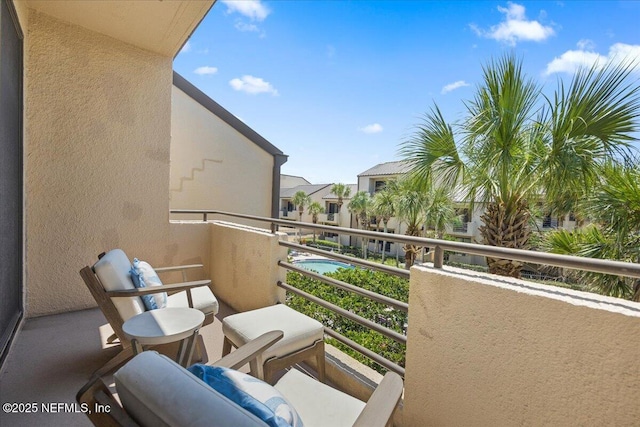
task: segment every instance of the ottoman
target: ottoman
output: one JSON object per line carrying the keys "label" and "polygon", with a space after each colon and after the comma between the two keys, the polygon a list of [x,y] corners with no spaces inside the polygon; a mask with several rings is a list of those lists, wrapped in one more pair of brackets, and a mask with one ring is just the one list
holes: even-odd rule
{"label": "ottoman", "polygon": [[282,339],[266,350],[251,363],[251,371],[254,376],[271,383],[275,372],[310,358],[316,357],[318,380],[325,382],[325,376],[324,327],[321,323],[281,303],[276,305],[228,316],[223,319],[222,326],[224,335],[223,356],[230,353],[232,346],[237,348],[256,338],[262,334],[274,330],[281,330],[284,334]]}

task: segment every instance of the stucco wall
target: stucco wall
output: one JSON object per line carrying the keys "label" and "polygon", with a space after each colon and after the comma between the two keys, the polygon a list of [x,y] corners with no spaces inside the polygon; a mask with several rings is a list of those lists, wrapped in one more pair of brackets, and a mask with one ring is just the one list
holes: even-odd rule
{"label": "stucco wall", "polygon": [[211,273],[212,287],[215,294],[237,311],[246,311],[268,306],[285,301],[285,290],[276,286],[278,280],[284,281],[286,274],[284,269],[278,266],[278,260],[287,260],[287,249],[278,244],[279,240],[287,238],[283,233],[273,234],[267,230],[220,221],[212,221],[211,226]]}
{"label": "stucco wall", "polygon": [[170,187],[171,199],[170,204],[172,209],[209,209],[271,217],[273,156],[259,147],[183,92],[174,86],[172,90],[171,135],[172,133]]}
{"label": "stucco wall", "polygon": [[77,272],[84,266],[95,262],[97,253],[116,247],[123,248],[130,257],[138,256],[156,265],[208,260],[208,234],[200,232],[196,225],[169,224],[169,164],[172,70],[172,58],[151,53],[113,39],[55,19],[31,10],[25,32],[25,74],[26,264],[26,316],[35,316],[83,308],[96,305]]}
{"label": "stucco wall", "polygon": [[291,175],[281,174],[280,179],[280,188],[282,189],[295,187],[299,185],[308,185],[312,184],[303,177],[295,176]]}
{"label": "stucco wall", "polygon": [[640,364],[637,357],[640,344],[640,304],[516,280],[489,280],[489,275],[454,269],[444,271],[414,266],[411,271],[409,323],[406,368],[404,420],[407,426],[487,425],[498,426],[525,425],[636,425],[640,419]]}

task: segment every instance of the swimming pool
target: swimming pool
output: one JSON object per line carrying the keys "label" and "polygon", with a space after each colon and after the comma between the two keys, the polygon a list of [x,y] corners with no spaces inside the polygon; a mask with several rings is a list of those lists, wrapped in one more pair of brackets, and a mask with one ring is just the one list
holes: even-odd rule
{"label": "swimming pool", "polygon": [[294,264],[301,267],[311,271],[314,271],[321,274],[331,273],[336,271],[340,268],[354,269],[352,265],[342,262],[326,259],[312,259],[306,260],[294,261]]}

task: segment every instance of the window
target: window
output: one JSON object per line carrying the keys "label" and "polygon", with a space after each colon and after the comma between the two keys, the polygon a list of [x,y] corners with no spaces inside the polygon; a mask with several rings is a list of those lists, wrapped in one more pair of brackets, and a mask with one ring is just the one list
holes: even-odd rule
{"label": "window", "polygon": [[374,184],[374,194],[377,193],[385,188],[386,184],[386,181],[378,180],[376,180]]}

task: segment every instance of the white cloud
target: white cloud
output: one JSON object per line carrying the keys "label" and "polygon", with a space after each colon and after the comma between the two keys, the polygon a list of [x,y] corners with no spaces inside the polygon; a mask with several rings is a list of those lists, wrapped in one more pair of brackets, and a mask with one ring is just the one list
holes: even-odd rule
{"label": "white cloud", "polygon": [[581,39],[577,44],[579,50],[594,50],[595,48],[595,44],[592,40],[586,39]]}
{"label": "white cloud", "polygon": [[484,37],[489,38],[515,46],[518,41],[530,41],[541,42],[554,35],[554,31],[552,27],[543,25],[539,22],[535,20],[526,20],[525,7],[516,3],[508,2],[506,8],[498,6],[498,11],[505,14],[505,20],[497,25],[491,26],[489,30],[483,30],[474,25],[470,25],[471,29],[478,35]]}
{"label": "white cloud", "polygon": [[200,75],[211,75],[216,74],[218,70],[216,67],[206,66],[202,66],[194,70],[194,73]]}
{"label": "white cloud", "polygon": [[254,21],[262,21],[270,14],[271,10],[259,0],[221,0],[227,7],[227,13],[232,13],[236,12]]}
{"label": "white cloud", "polygon": [[383,131],[383,127],[378,123],[374,123],[360,128],[358,130],[364,133],[371,134],[379,133]]}
{"label": "white cloud", "polygon": [[236,78],[232,79],[229,83],[232,88],[238,91],[242,91],[250,94],[271,93],[272,95],[277,96],[278,92],[270,83],[265,81],[261,78],[256,77],[249,75],[245,75],[240,78]]}
{"label": "white cloud", "polygon": [[180,49],[180,53],[186,53],[191,51],[192,49],[192,45],[191,47],[190,41],[187,41],[183,46],[181,50]]}
{"label": "white cloud", "polygon": [[251,24],[238,20],[235,25],[236,29],[242,32],[258,32],[259,30],[258,26],[254,25],[256,24]]}
{"label": "white cloud", "polygon": [[465,82],[464,80],[460,80],[453,83],[448,84],[443,87],[441,93],[444,94],[465,86],[470,86],[470,84]]}
{"label": "white cloud", "polygon": [[620,63],[622,62],[632,64],[636,72],[640,72],[640,45],[633,45],[618,43],[611,46],[607,55],[603,55],[590,50],[591,45],[585,44],[582,39],[578,44],[578,50],[570,50],[565,52],[548,63],[544,75],[550,75],[554,73],[566,73],[571,74],[575,73],[578,68],[583,67],[591,68],[592,66],[601,67],[610,62]]}

